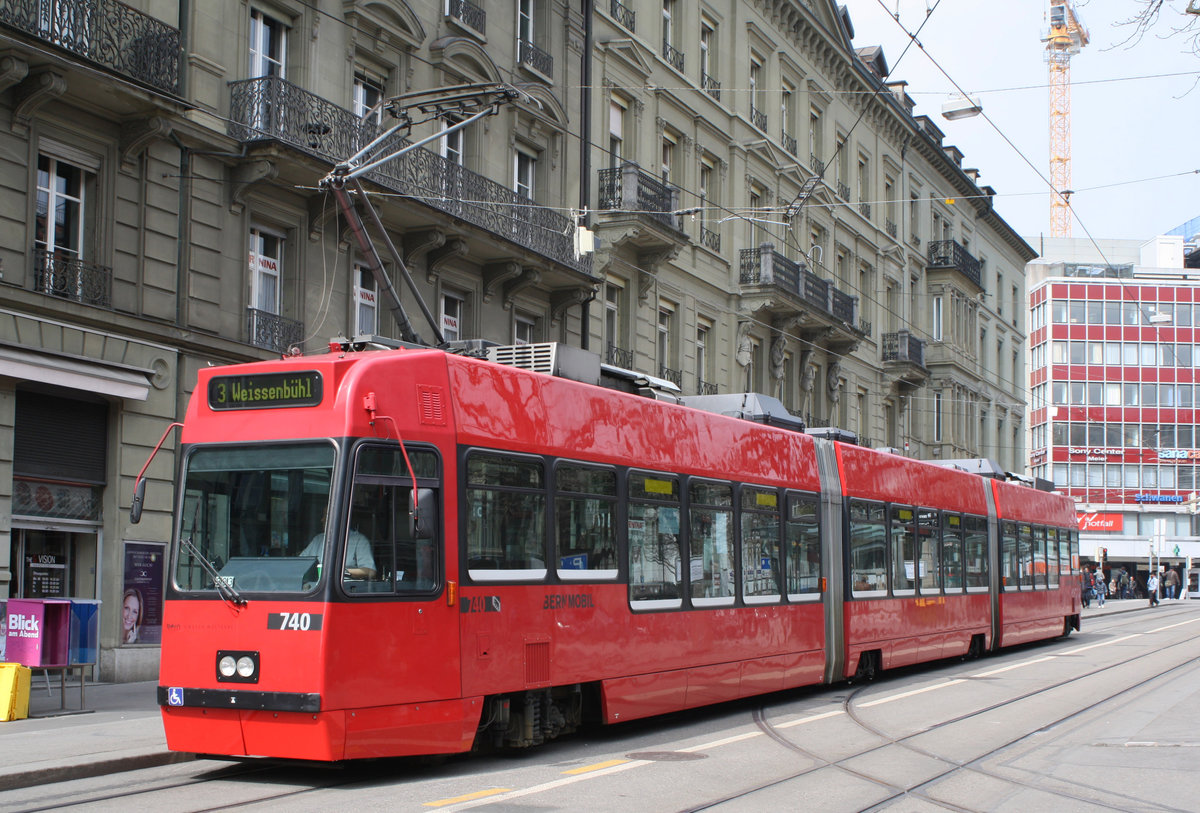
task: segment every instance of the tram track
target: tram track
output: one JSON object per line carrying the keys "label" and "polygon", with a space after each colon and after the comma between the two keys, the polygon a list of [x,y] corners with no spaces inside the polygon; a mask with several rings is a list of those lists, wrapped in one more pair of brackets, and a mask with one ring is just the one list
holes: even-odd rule
{"label": "tram track", "polygon": [[[763,706],[753,712],[754,724],[772,741],[814,762],[805,769],[726,796],[682,809],[681,813],[709,810],[734,801],[748,799],[758,793],[827,768],[833,768],[891,791],[891,795],[875,803],[870,809],[879,809],[906,797],[913,797],[946,810],[968,810],[928,795],[924,790],[932,788],[956,772],[965,770],[1010,784],[1013,778],[987,769],[984,763],[1034,736],[1081,717],[1097,704],[1110,702],[1183,669],[1195,666],[1200,660],[1199,656],[1175,663],[1149,676],[1142,675],[1134,682],[1100,697],[1090,696],[1087,704],[963,762],[956,762],[912,743],[915,738],[978,718],[1128,665],[1126,661],[1105,665],[971,711],[897,737],[867,722],[858,711],[856,701],[870,686],[860,686],[852,689],[842,701],[843,712],[856,726],[879,739],[881,743],[835,760],[827,759],[793,741],[777,729],[767,717]],[[916,785],[906,788],[845,764],[892,746],[903,748],[924,758],[947,764],[946,770],[938,772]],[[1035,785],[1039,791],[1067,800],[1099,808],[1124,811],[1141,802],[1135,797],[1102,798],[1097,795],[1083,795],[1060,783],[1053,785],[1043,780]],[[1164,652],[1188,645],[1192,641],[1186,640],[1163,647],[1158,651]],[[1182,813],[1184,808],[1162,808]],[[971,680],[967,677],[951,679]]]}

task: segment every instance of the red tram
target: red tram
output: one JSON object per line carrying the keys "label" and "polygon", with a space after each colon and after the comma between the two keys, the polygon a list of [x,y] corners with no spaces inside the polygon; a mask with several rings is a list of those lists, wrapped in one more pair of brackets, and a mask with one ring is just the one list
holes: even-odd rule
{"label": "red tram", "polygon": [[1073,504],[1069,499],[1021,485],[806,434],[772,419],[746,420],[505,364],[430,349],[348,352],[202,370],[182,431],[176,526],[164,619],[159,697],[169,748],[211,754],[326,760],[459,752],[480,746],[520,747],[538,744],[590,720],[624,721],[792,687],[869,675],[881,669],[1062,635],[1079,626],[1080,592]]}

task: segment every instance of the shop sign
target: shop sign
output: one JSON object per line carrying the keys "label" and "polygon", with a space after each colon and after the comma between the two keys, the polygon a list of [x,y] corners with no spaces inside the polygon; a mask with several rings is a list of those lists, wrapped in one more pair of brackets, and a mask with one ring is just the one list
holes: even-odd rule
{"label": "shop sign", "polygon": [[1118,448],[1109,448],[1069,447],[1068,451],[1070,455],[1074,456],[1079,455],[1086,455],[1089,462],[1105,462],[1109,456],[1122,456],[1125,450]]}
{"label": "shop sign", "polygon": [[1078,529],[1084,531],[1119,532],[1123,531],[1123,514],[1100,513],[1094,512],[1092,513],[1082,513],[1077,515]]}
{"label": "shop sign", "polygon": [[1181,495],[1159,494],[1151,494],[1139,493],[1134,495],[1135,502],[1140,503],[1183,503],[1185,498]]}
{"label": "shop sign", "polygon": [[1158,454],[1159,460],[1168,460],[1189,461],[1200,460],[1200,449],[1159,449]]}

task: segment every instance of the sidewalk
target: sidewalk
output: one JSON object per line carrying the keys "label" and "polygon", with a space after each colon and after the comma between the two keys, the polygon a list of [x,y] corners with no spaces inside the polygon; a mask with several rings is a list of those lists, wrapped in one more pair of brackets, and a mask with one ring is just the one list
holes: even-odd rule
{"label": "sidewalk", "polygon": [[[79,712],[79,683],[67,684],[66,713],[60,711],[61,700],[58,677],[51,676],[49,693],[43,676],[35,673],[31,688],[30,719],[0,723],[0,752],[21,758],[0,760],[0,791],[192,760],[193,755],[168,752],[156,699],[156,682],[87,685],[85,691],[86,711]],[[1145,599],[1108,600],[1103,608],[1094,603],[1082,612],[1083,632],[1088,630],[1088,620],[1103,616],[1150,609]],[[1159,606],[1171,606],[1176,602],[1164,602]]]}
{"label": "sidewalk", "polygon": [[79,712],[79,684],[68,683],[66,690],[66,713],[60,710],[61,699],[58,676],[51,675],[49,694],[44,676],[35,671],[30,692],[30,719],[0,722],[0,751],[10,757],[0,762],[0,791],[16,788],[156,766],[192,759],[192,755],[167,752],[156,696],[156,683],[87,684],[85,688],[86,711]]}

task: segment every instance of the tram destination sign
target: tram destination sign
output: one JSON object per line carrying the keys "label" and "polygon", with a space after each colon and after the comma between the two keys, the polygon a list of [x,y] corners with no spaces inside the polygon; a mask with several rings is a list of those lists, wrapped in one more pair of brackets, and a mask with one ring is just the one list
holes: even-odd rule
{"label": "tram destination sign", "polygon": [[321,374],[316,371],[301,371],[297,372],[217,376],[208,382],[208,404],[212,410],[228,410],[315,406],[321,404],[323,392]]}

